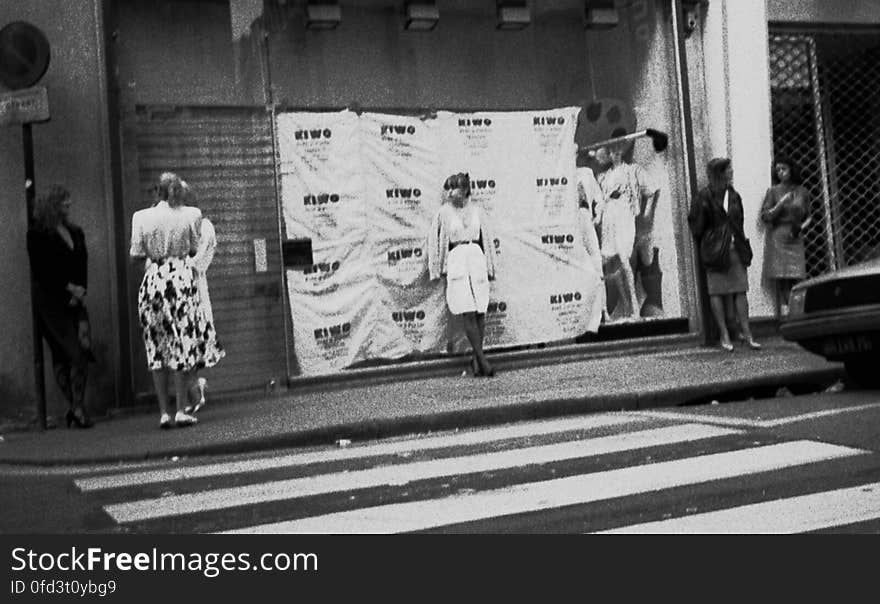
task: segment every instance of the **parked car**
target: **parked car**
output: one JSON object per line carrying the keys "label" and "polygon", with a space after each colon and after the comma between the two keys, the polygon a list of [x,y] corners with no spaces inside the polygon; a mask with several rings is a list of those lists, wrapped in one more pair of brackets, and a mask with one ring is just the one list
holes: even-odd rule
{"label": "parked car", "polygon": [[850,378],[860,385],[870,387],[880,386],[880,257],[870,260],[814,278],[806,280],[793,287],[789,301],[789,313],[781,323],[780,329],[784,339],[796,342],[806,349],[833,361],[843,361]]}

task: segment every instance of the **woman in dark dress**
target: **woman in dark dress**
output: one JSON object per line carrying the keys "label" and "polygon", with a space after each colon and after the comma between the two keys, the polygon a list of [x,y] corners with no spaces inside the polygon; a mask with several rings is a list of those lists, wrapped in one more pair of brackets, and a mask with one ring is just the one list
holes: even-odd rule
{"label": "woman in dark dress", "polygon": [[[726,324],[724,308],[724,297],[730,295],[733,299],[743,338],[750,348],[758,350],[762,346],[753,339],[749,324],[747,295],[748,287],[747,268],[751,261],[751,248],[744,234],[744,212],[741,198],[732,185],[733,171],[730,160],[726,158],[714,158],[707,164],[708,186],[699,191],[688,216],[689,224],[698,244],[706,275],[706,280],[712,314],[719,330],[721,348],[729,352],[734,350]],[[714,241],[718,245],[704,245]]]}
{"label": "woman in dark dress", "polygon": [[764,276],[774,284],[776,297],[777,315],[787,315],[789,295],[793,284],[806,277],[804,233],[811,221],[809,216],[810,202],[810,193],[801,184],[799,168],[791,159],[777,156],[773,165],[773,186],[767,190],[762,206],[761,218],[768,226],[764,257]]}
{"label": "woman in dark dress", "polygon": [[87,252],[83,230],[70,222],[69,214],[72,201],[69,192],[63,187],[56,185],[51,187],[47,195],[38,199],[35,206],[33,226],[27,234],[27,245],[34,282],[34,300],[39,319],[40,332],[50,347],[55,378],[68,404],[66,419],[68,427],[88,428],[93,425],[85,409],[84,401],[89,361],[93,360],[88,316],[85,303],[87,284]]}

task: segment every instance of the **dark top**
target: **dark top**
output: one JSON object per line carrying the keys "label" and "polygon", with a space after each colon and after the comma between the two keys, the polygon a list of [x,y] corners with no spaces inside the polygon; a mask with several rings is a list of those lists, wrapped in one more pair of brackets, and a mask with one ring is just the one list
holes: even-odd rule
{"label": "dark top", "polygon": [[741,251],[745,244],[744,225],[744,212],[741,197],[732,187],[728,187],[728,208],[726,212],[723,205],[724,197],[724,190],[714,194],[707,186],[699,191],[691,208],[688,218],[689,225],[698,243],[707,231],[722,226],[725,222],[729,222],[733,236],[734,247],[741,256],[744,255]]}
{"label": "dark top", "polygon": [[56,230],[32,229],[27,233],[27,248],[35,281],[47,296],[58,302],[69,303],[71,296],[66,287],[69,282],[87,289],[87,252],[83,230],[75,225],[67,225],[74,245],[72,250]]}
{"label": "dark top", "polygon": [[770,224],[773,228],[783,225],[794,226],[799,230],[809,211],[810,199],[809,192],[802,186],[798,185],[788,188],[781,185],[775,185],[767,190],[762,206],[761,213],[762,220]]}

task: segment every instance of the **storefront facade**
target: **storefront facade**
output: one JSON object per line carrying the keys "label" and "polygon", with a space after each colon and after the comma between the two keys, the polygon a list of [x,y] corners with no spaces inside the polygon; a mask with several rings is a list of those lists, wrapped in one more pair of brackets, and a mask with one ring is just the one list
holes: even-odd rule
{"label": "storefront facade", "polygon": [[[432,2],[439,20],[423,32],[406,29],[405,3],[395,0],[339,1],[328,29],[310,28],[307,1],[135,0],[89,3],[89,10],[15,0],[0,9],[0,21],[26,20],[45,30],[56,51],[46,78],[54,117],[48,124],[36,125],[37,192],[50,182],[66,183],[77,199],[73,217],[85,227],[90,250],[90,300],[96,339],[103,345],[88,393],[100,410],[136,406],[151,389],[133,305],[140,274],[127,258],[130,216],[153,202],[159,173],[172,169],[188,181],[218,234],[218,249],[209,274],[215,319],[228,356],[208,377],[216,391],[233,395],[308,379],[331,379],[346,368],[381,364],[391,371],[408,361],[445,358],[447,346],[458,347],[446,316],[430,321],[438,297],[422,271],[419,240],[439,200],[445,171],[469,171],[476,192],[502,228],[495,243],[508,260],[493,290],[490,350],[520,350],[542,345],[702,333],[703,323],[686,214],[693,188],[704,181],[702,166],[710,156],[729,155],[736,165],[736,185],[754,213],[770,177],[769,95],[755,94],[754,63],[762,45],[729,45],[732,30],[766,26],[768,15],[764,1],[694,3],[665,0],[591,4],[606,9],[586,28],[583,0],[557,0],[524,4],[453,0]],[[571,313],[585,312],[588,282],[564,280],[586,262],[576,222],[577,188],[576,150],[617,135],[651,128],[668,135],[668,147],[658,152],[644,136],[630,145],[627,157],[657,196],[651,223],[638,225],[644,261],[632,263],[637,302],[626,309],[605,274],[609,316],[596,333]],[[21,291],[28,278],[24,239],[24,200],[8,195],[3,246],[9,264],[2,283],[14,339],[3,340],[2,396],[22,409],[33,404],[30,317]],[[328,172],[310,173],[292,159],[338,141],[343,122],[352,126],[340,181],[324,187]],[[516,162],[516,154],[530,153],[561,132],[559,116],[571,132],[563,161],[544,173]],[[20,138],[9,128],[0,143],[6,161],[0,175],[8,192],[20,191]],[[756,272],[750,293],[753,317],[772,316],[772,306]],[[450,136],[471,145],[457,168],[447,152]],[[421,127],[437,133],[415,145],[395,138],[421,132]],[[549,323],[539,331],[527,318],[529,311]],[[49,378],[50,411],[60,403]],[[758,223],[746,226],[755,241],[760,236]],[[345,342],[351,333],[363,334],[355,344]],[[488,124],[497,134],[474,133]],[[511,136],[521,128],[527,139]]]}

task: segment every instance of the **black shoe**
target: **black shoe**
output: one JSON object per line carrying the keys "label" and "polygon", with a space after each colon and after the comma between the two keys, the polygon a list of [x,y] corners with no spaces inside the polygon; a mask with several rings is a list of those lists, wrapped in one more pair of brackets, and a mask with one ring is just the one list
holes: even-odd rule
{"label": "black shoe", "polygon": [[72,409],[66,413],[66,421],[68,429],[74,424],[79,428],[87,429],[93,427],[94,423],[81,409],[79,415]]}
{"label": "black shoe", "polygon": [[473,377],[480,377],[484,375],[477,361],[476,357],[472,357],[471,362],[471,369]]}

